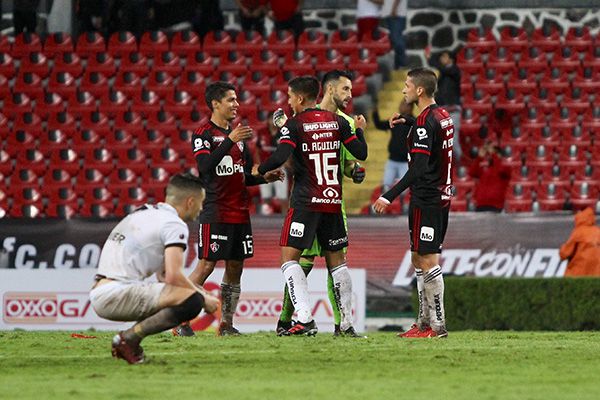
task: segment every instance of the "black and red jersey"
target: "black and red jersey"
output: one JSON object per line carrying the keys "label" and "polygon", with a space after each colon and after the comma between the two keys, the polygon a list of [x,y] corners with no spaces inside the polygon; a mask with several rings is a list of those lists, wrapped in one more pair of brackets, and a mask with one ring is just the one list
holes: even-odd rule
{"label": "black and red jersey", "polygon": [[228,137],[232,129],[222,129],[210,121],[195,131],[192,137],[192,147],[199,171],[199,176],[204,186],[206,194],[199,220],[202,224],[215,223],[246,223],[250,222],[249,213],[249,196],[246,186],[258,183],[251,175],[252,159],[245,142],[235,143]]}
{"label": "black and red jersey", "polygon": [[293,149],[292,165],[294,173],[294,183],[292,191],[290,207],[298,209],[307,209],[312,211],[332,213],[341,212],[342,194],[342,173],[339,162],[342,143],[347,146],[348,150],[353,154],[352,149],[356,141],[360,142],[366,159],[366,144],[354,134],[348,122],[334,113],[325,110],[315,109],[307,109],[289,120],[280,130],[279,145],[291,145]]}

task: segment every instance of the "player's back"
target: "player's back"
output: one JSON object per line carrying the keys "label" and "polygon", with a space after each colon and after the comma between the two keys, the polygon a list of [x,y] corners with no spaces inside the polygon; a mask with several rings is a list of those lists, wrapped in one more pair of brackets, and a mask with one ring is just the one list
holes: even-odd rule
{"label": "player's back", "polygon": [[142,280],[164,268],[164,249],[166,244],[175,243],[187,244],[188,230],[187,226],[179,217],[176,210],[171,206],[165,203],[161,203],[154,205],[146,204],[124,218],[117,225],[111,232],[102,249],[97,273],[119,280]]}
{"label": "player's back", "polygon": [[409,136],[409,147],[411,155],[422,153],[430,155],[426,170],[421,179],[411,186],[411,196],[415,201],[424,205],[447,204],[451,197],[452,185],[452,151],[454,128],[453,121],[449,114],[443,107],[433,104],[422,111],[411,129]]}
{"label": "player's back", "polygon": [[293,156],[294,170],[294,184],[291,203],[291,208],[307,209],[320,212],[340,212],[342,196],[341,177],[341,171],[339,162],[342,136],[340,129],[341,118],[335,114],[325,110],[315,109],[307,109],[293,118],[294,129],[297,133],[297,141]]}

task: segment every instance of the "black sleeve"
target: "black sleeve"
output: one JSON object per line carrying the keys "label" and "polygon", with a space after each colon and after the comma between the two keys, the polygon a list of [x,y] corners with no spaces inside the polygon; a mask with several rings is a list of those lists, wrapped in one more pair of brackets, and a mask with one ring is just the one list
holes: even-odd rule
{"label": "black sleeve", "polygon": [[365,141],[362,129],[357,128],[353,131],[346,119],[338,116],[338,122],[343,144],[350,153],[359,160],[362,161],[366,160],[368,155],[368,149],[366,141]]}
{"label": "black sleeve", "polygon": [[254,164],[252,156],[247,145],[245,145],[243,149],[244,166],[245,184],[247,186],[254,186],[260,184],[266,183],[266,180],[262,177],[256,177],[252,175],[252,169]]}
{"label": "black sleeve", "polygon": [[413,161],[407,172],[392,188],[381,196],[391,202],[405,190],[408,188],[424,175],[427,165],[429,157],[428,155],[421,153],[415,153],[410,156],[413,157]]}
{"label": "black sleeve", "polygon": [[199,173],[204,175],[207,174],[217,166],[222,159],[231,149],[234,143],[231,139],[227,138],[217,147],[213,148],[210,137],[206,131],[205,131],[200,134],[195,133],[192,137],[192,141],[193,153],[196,160]]}
{"label": "black sleeve", "polygon": [[269,171],[274,170],[284,164],[293,152],[296,146],[297,140],[297,128],[294,119],[289,119],[283,127],[279,131],[278,136],[278,144],[274,153],[266,160],[261,163],[257,171],[262,175]]}
{"label": "black sleeve", "polygon": [[382,121],[380,118],[377,108],[375,108],[372,114],[375,127],[380,130],[388,130],[390,129],[388,121]]}

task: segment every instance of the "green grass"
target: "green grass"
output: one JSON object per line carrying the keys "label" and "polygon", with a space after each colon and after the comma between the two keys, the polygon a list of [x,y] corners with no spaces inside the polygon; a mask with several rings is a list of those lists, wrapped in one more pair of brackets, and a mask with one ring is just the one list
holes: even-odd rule
{"label": "green grass", "polygon": [[600,332],[555,333],[509,332],[452,332],[447,340],[399,339],[392,333],[372,333],[368,339],[336,339],[323,332],[314,338],[296,337],[278,338],[269,333],[220,338],[205,333],[193,338],[176,338],[164,333],[144,340],[147,364],[132,366],[110,357],[110,333],[90,333],[98,339],[73,339],[68,332],[14,332],[0,332],[0,399],[173,399],[362,399],[545,399],[600,399]]}

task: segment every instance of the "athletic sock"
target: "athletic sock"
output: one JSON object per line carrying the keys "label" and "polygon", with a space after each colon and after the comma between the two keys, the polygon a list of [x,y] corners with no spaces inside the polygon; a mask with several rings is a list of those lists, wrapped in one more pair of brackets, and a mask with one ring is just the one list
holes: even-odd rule
{"label": "athletic sock", "polygon": [[[283,296],[282,307],[279,319],[281,321],[287,323],[292,321],[292,317],[295,310],[294,306],[291,300],[288,292],[288,288],[287,283],[284,288],[284,292]],[[300,265],[304,272],[305,276],[308,276],[312,269],[314,265],[314,261],[300,261]]]}
{"label": "athletic sock", "polygon": [[424,289],[428,304],[431,326],[434,331],[437,331],[445,327],[445,315],[443,298],[444,296],[444,282],[441,268],[438,264],[424,275]]}
{"label": "athletic sock", "polygon": [[424,275],[422,269],[415,268],[418,295],[419,307],[417,319],[417,324],[421,330],[430,325],[430,319],[427,299],[424,292]]}
{"label": "athletic sock", "polygon": [[297,313],[298,321],[302,323],[308,323],[313,319],[311,313],[307,279],[303,270],[298,262],[293,260],[284,263],[281,267],[284,277],[288,287],[289,296]]}
{"label": "athletic sock", "polygon": [[346,263],[338,265],[330,270],[333,282],[333,288],[336,299],[341,315],[340,327],[342,331],[344,331],[353,325],[352,308],[352,282]]}
{"label": "athletic sock", "polygon": [[339,326],[341,322],[341,315],[339,306],[335,295],[333,279],[331,273],[328,273],[327,281],[328,295],[329,299],[332,309],[334,320],[334,324]]}
{"label": "athletic sock", "polygon": [[222,321],[230,325],[234,324],[233,323],[233,317],[236,311],[240,295],[241,289],[240,285],[222,283],[221,286],[222,313]]}

